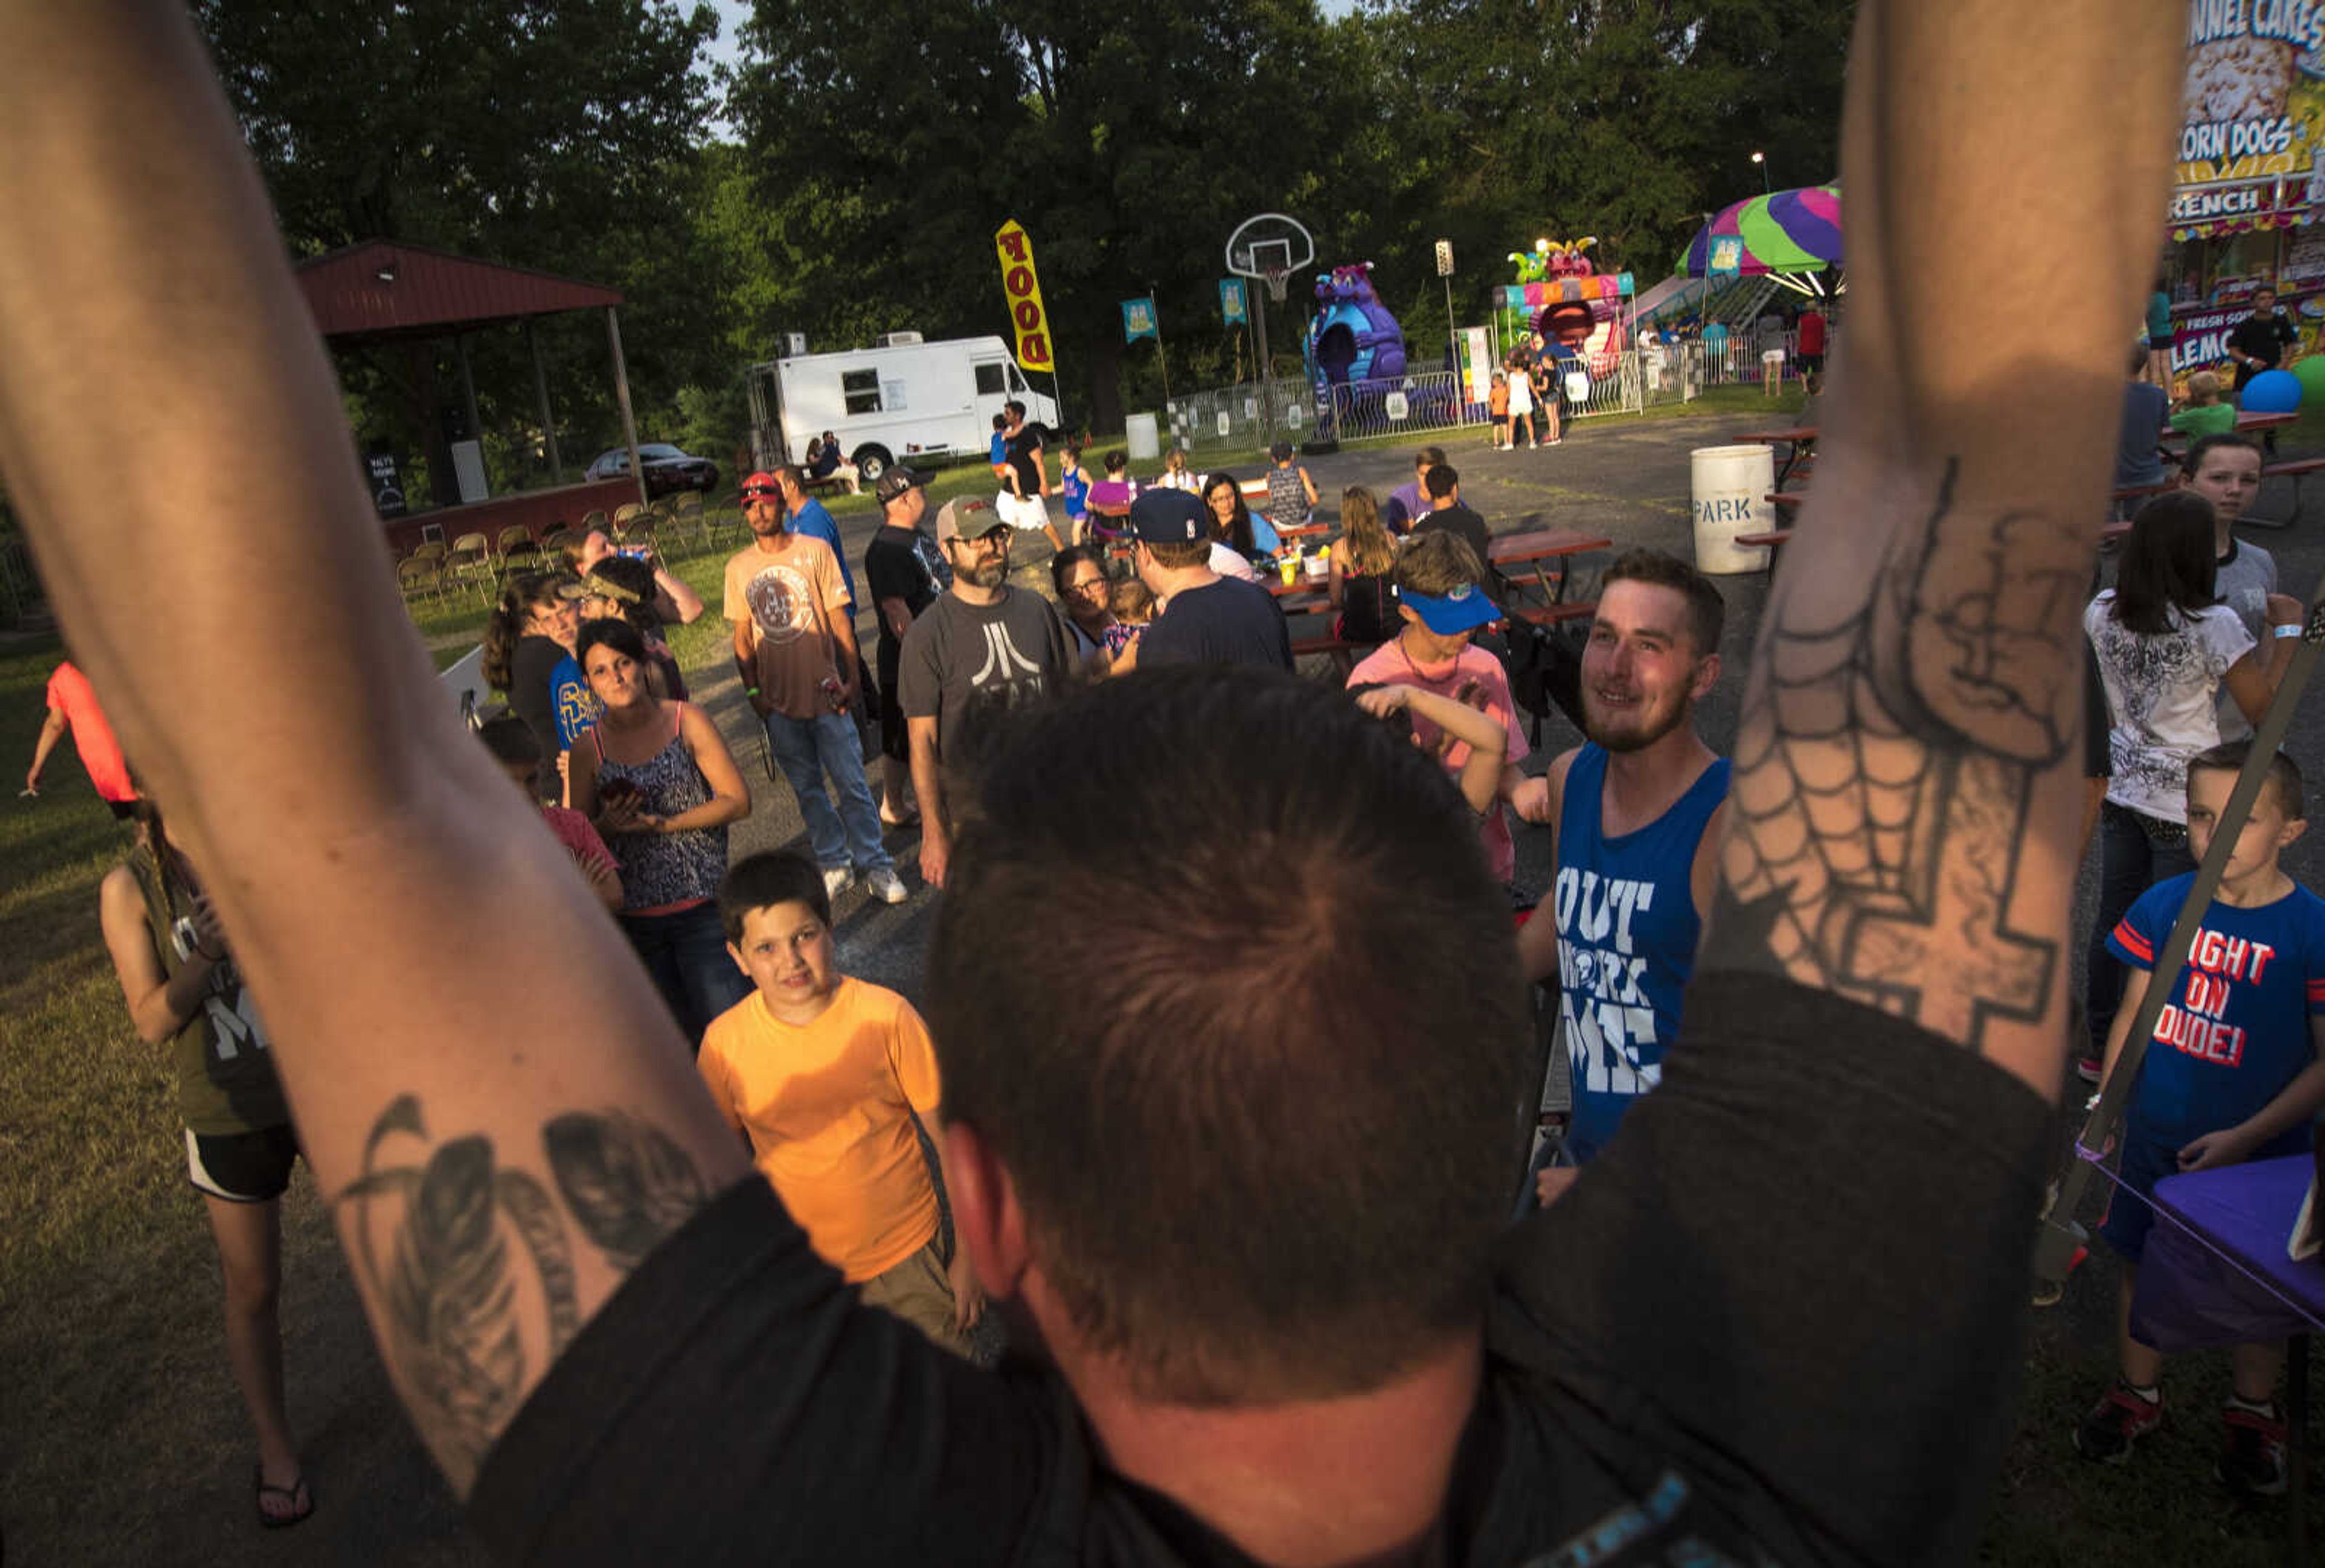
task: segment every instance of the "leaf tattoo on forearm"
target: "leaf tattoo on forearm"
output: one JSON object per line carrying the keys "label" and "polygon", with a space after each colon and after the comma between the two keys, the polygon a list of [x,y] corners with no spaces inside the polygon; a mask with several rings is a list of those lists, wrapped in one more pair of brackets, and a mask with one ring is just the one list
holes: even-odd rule
{"label": "leaf tattoo on forearm", "polygon": [[2058,975],[2056,944],[2009,928],[2035,778],[2061,759],[2075,734],[2081,674],[2077,613],[2089,572],[2089,541],[2038,514],[1962,512],[1954,504],[1958,466],[1949,464],[1926,526],[1903,530],[1862,601],[1822,617],[1802,601],[1804,579],[1780,578],[1738,732],[1730,795],[1733,822],[1703,966],[1768,970],[1900,1014],[1975,1047],[1988,1018],[2040,1019]]}
{"label": "leaf tattoo on forearm", "polygon": [[[375,1121],[365,1146],[361,1174],[333,1199],[347,1227],[351,1260],[376,1306],[384,1350],[399,1371],[416,1421],[456,1484],[465,1487],[541,1372],[570,1343],[580,1321],[570,1222],[576,1220],[616,1272],[626,1273],[705,1201],[702,1181],[682,1147],[666,1135],[623,1112],[562,1114],[543,1129],[549,1161],[570,1221],[535,1175],[498,1166],[491,1140],[473,1133],[432,1146],[417,1099],[407,1094],[392,1102]],[[415,1145],[408,1161],[390,1163],[391,1145]]]}
{"label": "leaf tattoo on forearm", "polygon": [[597,1115],[573,1113],[553,1119],[543,1130],[549,1162],[559,1190],[581,1228],[616,1266],[627,1271],[706,1201],[699,1174],[678,1144],[659,1130],[619,1111]]}

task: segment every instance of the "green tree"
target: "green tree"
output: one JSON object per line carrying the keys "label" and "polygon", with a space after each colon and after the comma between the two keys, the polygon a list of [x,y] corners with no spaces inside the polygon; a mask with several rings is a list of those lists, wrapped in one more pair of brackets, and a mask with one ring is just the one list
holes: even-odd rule
{"label": "green tree", "polygon": [[[1118,429],[1119,300],[1154,291],[1173,340],[1215,320],[1219,250],[1233,225],[1253,211],[1360,212],[1376,67],[1360,24],[1323,21],[1311,0],[1156,0],[1127,28],[1118,13],[1064,0],[1001,8],[980,0],[761,0],[744,37],[746,55],[734,103],[771,225],[765,243],[792,264],[781,311],[820,346],[906,326],[941,334],[1006,330],[992,234],[1013,216],[1029,228],[1067,381],[1070,418]],[[867,49],[866,39],[912,41],[885,50]]]}
{"label": "green tree", "polygon": [[1497,258],[1538,237],[1599,237],[1598,261],[1638,274],[1643,287],[1661,278],[1706,212],[1760,190],[1750,152],[1762,149],[1787,183],[1820,182],[1837,168],[1838,115],[1851,0],[1582,0],[1552,8],[1514,0],[1413,0],[1374,8],[1392,77],[1405,87],[1413,111],[1399,121],[1408,154],[1394,209],[1406,218],[1432,209],[1461,252],[1495,260],[1490,281],[1507,281]]}
{"label": "green tree", "polygon": [[[674,411],[681,389],[732,375],[723,352],[729,281],[716,257],[703,253],[688,213],[703,182],[699,141],[712,99],[701,49],[718,30],[711,7],[627,0],[523,0],[488,8],[447,0],[197,0],[194,8],[295,256],[380,236],[610,284],[625,292],[625,348],[641,417]],[[341,366],[360,423],[434,447],[432,405],[457,399],[457,382],[441,355],[429,350],[350,356]],[[570,462],[583,462],[616,431],[602,324],[558,317],[538,328]],[[513,327],[477,333],[468,343],[489,442],[519,466],[538,438],[532,372],[522,338]]]}

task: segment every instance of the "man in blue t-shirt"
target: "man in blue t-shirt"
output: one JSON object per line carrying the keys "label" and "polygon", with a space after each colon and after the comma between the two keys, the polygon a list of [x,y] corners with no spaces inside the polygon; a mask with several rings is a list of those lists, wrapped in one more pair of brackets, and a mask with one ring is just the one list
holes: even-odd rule
{"label": "man in blue t-shirt", "polygon": [[1131,505],[1127,529],[1135,543],[1135,565],[1141,579],[1162,604],[1162,611],[1138,641],[1139,665],[1246,663],[1294,668],[1284,613],[1267,591],[1252,582],[1220,576],[1209,567],[1212,526],[1206,508],[1195,496],[1175,489],[1154,489],[1142,495]]}
{"label": "man in blue t-shirt", "polygon": [[[2118,1184],[2099,1232],[2126,1261],[2120,1289],[2118,1382],[2083,1419],[2073,1438],[2084,1457],[2119,1463],[2163,1419],[2160,1352],[2132,1336],[2130,1313],[2140,1262],[2154,1217],[2150,1196],[2162,1175],[2308,1152],[2325,1088],[2325,903],[2280,869],[2279,854],[2305,830],[2304,789],[2297,765],[2279,752],[2204,916],[2188,959],[2142,1057],[2121,1139]],[[2283,1490],[2285,1422],[2273,1397],[2285,1353],[2282,1342],[2233,1348],[2233,1395],[2224,1410],[2226,1445],[2215,1475],[2234,1490],[2268,1495]],[[2192,872],[2159,883],[2141,896],[2107,940],[2110,951],[2129,968],[2123,997],[2107,1046],[2105,1079],[2116,1070],[2155,963],[2193,885]],[[2189,848],[2200,860],[2251,747],[2248,739],[2211,747],[2189,763],[2186,784]]]}
{"label": "man in blue t-shirt", "polygon": [[[856,586],[846,552],[842,549],[836,521],[820,501],[807,493],[801,469],[787,463],[775,471],[786,513],[786,527],[790,533],[820,540],[830,549],[838,561],[848,602],[844,612],[852,623],[857,612]],[[856,677],[866,700],[853,705],[853,715],[868,745],[871,721],[883,706],[884,697],[858,653]]]}
{"label": "man in blue t-shirt", "polygon": [[856,588],[846,553],[841,546],[836,521],[820,501],[806,492],[802,470],[796,465],[785,464],[775,471],[787,516],[786,528],[792,533],[822,540],[838,561],[851,617],[856,610]]}
{"label": "man in blue t-shirt", "polygon": [[[1664,1056],[1681,1025],[1681,1007],[1711,892],[1730,769],[1696,734],[1692,710],[1718,682],[1725,605],[1714,584],[1686,562],[1655,551],[1631,551],[1608,566],[1583,658],[1580,688],[1588,744],[1556,758],[1542,776],[1522,784],[1511,798],[1522,817],[1556,826],[1556,878],[1552,900],[1521,930],[1521,956],[1530,978],[1545,983],[1555,974],[1571,1081],[1571,1109],[1563,1150],[1576,1166],[1598,1157],[1635,1101],[1659,1085]],[[1566,1166],[1540,1173],[1537,1192],[1547,1202],[1572,1177]]]}

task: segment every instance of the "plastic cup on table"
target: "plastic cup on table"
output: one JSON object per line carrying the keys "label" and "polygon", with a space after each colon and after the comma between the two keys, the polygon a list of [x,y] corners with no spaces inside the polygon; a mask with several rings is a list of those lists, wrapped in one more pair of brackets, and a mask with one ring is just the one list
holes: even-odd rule
{"label": "plastic cup on table", "polygon": [[1284,555],[1279,562],[1281,580],[1283,585],[1289,587],[1294,583],[1300,568],[1300,562],[1296,555]]}

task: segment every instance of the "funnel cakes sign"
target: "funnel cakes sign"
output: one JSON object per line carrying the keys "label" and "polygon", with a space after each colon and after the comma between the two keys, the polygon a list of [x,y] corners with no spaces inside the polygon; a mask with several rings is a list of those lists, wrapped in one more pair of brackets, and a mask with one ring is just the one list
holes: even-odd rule
{"label": "funnel cakes sign", "polygon": [[2175,237],[2185,238],[2310,223],[2325,202],[2325,169],[2314,154],[2325,127],[2325,0],[2194,0],[2190,13],[2188,65],[2183,91],[2183,121],[2176,151],[2176,187],[2169,219]]}

